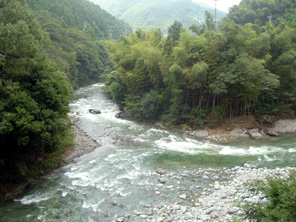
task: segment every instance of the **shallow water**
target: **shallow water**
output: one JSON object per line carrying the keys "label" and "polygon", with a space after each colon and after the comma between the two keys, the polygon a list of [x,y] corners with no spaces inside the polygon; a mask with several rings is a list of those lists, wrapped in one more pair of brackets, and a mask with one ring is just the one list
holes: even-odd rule
{"label": "shallow water", "polygon": [[[209,168],[227,168],[239,165],[249,164],[270,167],[295,166],[296,152],[296,135],[289,135],[284,137],[266,141],[252,141],[223,144],[217,144],[206,141],[185,138],[177,133],[153,128],[150,126],[116,118],[115,116],[119,111],[118,107],[103,95],[103,84],[96,84],[76,91],[73,101],[70,105],[71,111],[79,117],[79,126],[102,146],[91,153],[83,156],[75,162],[55,171],[40,181],[37,186],[23,197],[10,204],[0,207],[0,221],[91,221],[112,221],[121,216],[130,216],[128,221],[145,221],[144,218],[133,216],[141,212],[145,212],[149,207],[166,202],[174,203],[180,201],[179,196],[185,194],[191,198],[182,202],[187,205],[198,195],[200,187],[207,187],[212,184],[212,180],[206,180],[202,177],[210,172],[221,180],[227,179],[227,175]],[[155,171],[160,167],[166,170],[166,185],[159,183],[159,176]],[[87,112],[91,108],[100,109],[102,114],[94,115]]]}

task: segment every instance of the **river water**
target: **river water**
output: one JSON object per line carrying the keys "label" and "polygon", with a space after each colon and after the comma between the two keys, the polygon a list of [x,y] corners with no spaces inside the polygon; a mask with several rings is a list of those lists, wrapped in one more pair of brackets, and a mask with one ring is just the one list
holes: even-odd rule
{"label": "river water", "polygon": [[[246,164],[255,165],[259,167],[272,167],[295,166],[296,154],[296,137],[292,135],[266,141],[253,141],[224,144],[215,144],[208,141],[196,140],[183,137],[177,133],[164,130],[156,129],[151,126],[120,119],[114,117],[119,111],[117,106],[105,97],[102,84],[96,84],[88,87],[82,88],[75,92],[74,99],[70,105],[71,111],[79,117],[78,125],[93,139],[97,140],[101,146],[91,153],[80,157],[74,162],[55,171],[41,180],[36,186],[22,197],[13,202],[0,207],[0,222],[21,221],[65,221],[74,222],[115,221],[121,217],[125,217],[129,221],[146,221],[143,215],[148,208],[166,203],[194,204],[195,200],[203,189],[210,186],[214,180],[227,180],[227,173],[229,168]],[[165,183],[159,181],[160,176],[155,172],[159,168],[166,170]],[[103,112],[99,116],[88,113],[89,108],[99,109]],[[185,199],[180,199],[181,195],[186,195]]]}

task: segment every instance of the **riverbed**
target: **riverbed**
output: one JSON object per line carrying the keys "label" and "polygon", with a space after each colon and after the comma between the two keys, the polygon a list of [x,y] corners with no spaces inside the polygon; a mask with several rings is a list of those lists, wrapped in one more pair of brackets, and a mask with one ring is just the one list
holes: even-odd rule
{"label": "riverbed", "polygon": [[[72,115],[77,119],[77,126],[99,144],[94,151],[78,158],[74,161],[45,177],[31,190],[22,197],[0,208],[0,221],[86,221],[169,221],[171,215],[174,221],[222,220],[223,215],[210,216],[216,210],[210,209],[212,204],[205,203],[217,192],[232,183],[240,171],[249,177],[258,171],[260,176],[271,171],[286,173],[290,166],[294,166],[296,158],[296,140],[295,135],[289,135],[282,137],[259,141],[250,141],[220,144],[186,137],[176,132],[162,129],[157,129],[152,126],[116,118],[119,108],[103,94],[103,84],[96,84],[75,91],[74,99],[70,105]],[[92,108],[101,110],[101,114],[95,115],[88,112]],[[225,217],[231,215],[226,209]],[[219,189],[215,189],[215,185],[219,184]],[[199,211],[204,208],[204,215]],[[209,209],[214,211],[208,213]]]}

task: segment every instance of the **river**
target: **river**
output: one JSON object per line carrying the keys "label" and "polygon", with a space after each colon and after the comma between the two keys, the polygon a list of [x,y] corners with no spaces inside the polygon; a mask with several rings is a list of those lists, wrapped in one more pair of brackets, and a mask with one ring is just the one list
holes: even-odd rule
{"label": "river", "polygon": [[[76,91],[73,100],[70,105],[71,111],[77,115],[79,119],[78,125],[93,139],[102,145],[91,153],[80,157],[76,161],[56,170],[49,175],[40,180],[38,184],[21,198],[13,202],[0,207],[0,221],[6,222],[63,221],[76,222],[115,221],[120,217],[125,217],[129,221],[146,221],[144,217],[138,216],[149,208],[158,204],[179,202],[188,205],[193,204],[201,189],[209,186],[214,182],[204,177],[209,174],[216,180],[227,180],[227,169],[234,166],[255,165],[259,167],[275,167],[294,166],[296,158],[296,140],[295,135],[291,135],[266,141],[252,141],[223,144],[217,144],[206,141],[190,139],[171,131],[156,129],[151,126],[117,118],[115,116],[119,111],[118,107],[103,94],[103,84],[95,84]],[[166,171],[166,181],[160,181],[156,171],[159,167]],[[102,113],[94,116],[87,111],[91,108],[100,109]],[[185,200],[180,201],[181,195],[186,195]]]}

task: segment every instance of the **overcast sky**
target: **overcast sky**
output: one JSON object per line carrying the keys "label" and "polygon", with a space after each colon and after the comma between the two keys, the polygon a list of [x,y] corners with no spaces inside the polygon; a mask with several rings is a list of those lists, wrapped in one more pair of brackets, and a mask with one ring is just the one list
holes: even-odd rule
{"label": "overcast sky", "polygon": [[[242,0],[218,0],[217,3],[217,9],[227,12],[230,7],[234,5],[238,5],[241,1]],[[213,7],[215,7],[215,1],[213,0],[193,0],[191,1],[197,2],[201,2]]]}

